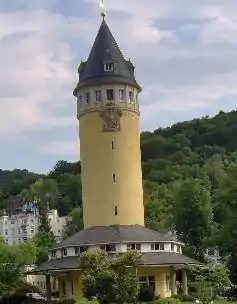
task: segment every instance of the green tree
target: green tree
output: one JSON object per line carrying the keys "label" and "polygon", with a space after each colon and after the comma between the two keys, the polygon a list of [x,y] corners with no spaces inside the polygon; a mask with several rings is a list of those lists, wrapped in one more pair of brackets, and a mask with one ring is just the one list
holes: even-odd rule
{"label": "green tree", "polygon": [[181,185],[174,197],[174,207],[173,211],[174,215],[174,228],[177,234],[182,241],[186,244],[190,246],[199,247],[202,245],[203,239],[210,235],[211,231],[212,219],[212,210],[210,190],[205,186],[201,180],[196,179],[194,180],[185,180]]}
{"label": "green tree", "polygon": [[228,268],[224,265],[207,265],[207,267],[197,268],[191,269],[192,276],[194,280],[190,284],[196,291],[198,295],[199,300],[204,304],[208,304],[214,299],[216,295],[221,295],[226,288],[231,286],[231,284],[229,276],[229,272]]}
{"label": "green tree", "polygon": [[[58,208],[61,214],[66,215],[74,208],[79,205],[81,206],[82,204],[82,195],[81,182],[81,178],[79,174],[74,175],[72,174],[66,173],[64,174],[60,174],[57,178],[57,182],[60,195],[60,201],[58,204],[59,208]],[[65,201],[67,202],[65,205]]]}
{"label": "green tree", "polygon": [[222,233],[223,231],[221,240],[219,244],[221,250],[224,254],[229,256],[229,260],[228,263],[231,275],[232,282],[236,284],[237,282],[237,258],[236,251],[237,245],[236,247],[237,241],[237,227],[236,229],[237,216],[237,164],[233,163],[235,164],[231,164],[227,170],[226,174],[222,181],[217,193],[218,202],[222,212],[223,219],[222,220],[223,224]]}
{"label": "green tree", "polygon": [[48,215],[49,208],[48,208],[47,204],[42,202],[38,200],[37,203],[39,214],[40,223],[38,227],[38,230],[33,239],[35,244],[38,249],[37,259],[36,262],[38,265],[47,260],[48,258],[48,250],[51,248],[54,241],[54,236],[51,227],[50,221]]}
{"label": "green tree", "polygon": [[19,287],[22,282],[22,276],[24,272],[24,267],[26,264],[30,264],[34,263],[37,251],[37,250],[33,243],[24,243],[17,245],[8,245],[3,242],[0,242],[0,296],[3,296],[9,294]]}
{"label": "green tree", "polygon": [[39,179],[41,180],[37,180],[34,184],[31,185],[30,190],[31,193],[34,198],[38,201],[40,201],[46,203],[51,209],[56,207],[59,197],[59,193],[58,189],[57,184],[53,179]]}
{"label": "green tree", "polygon": [[77,174],[81,172],[81,167],[80,162],[72,163],[63,160],[59,160],[56,164],[53,169],[49,174],[50,178],[56,178],[63,174],[68,174],[66,173],[73,174]]}
{"label": "green tree", "polygon": [[83,229],[83,209],[80,207],[75,207],[70,213],[66,220],[65,227],[64,225],[63,232],[63,238],[66,239],[66,238],[71,236],[77,232]]}
{"label": "green tree", "polygon": [[89,251],[82,254],[80,258],[79,266],[82,272],[82,281],[85,295],[89,298],[96,295],[99,303],[131,303],[136,301],[139,291],[137,278],[133,275],[129,269],[131,267],[136,267],[141,260],[141,255],[136,252],[128,252],[118,256],[113,257],[109,257],[106,252],[100,250],[96,251]]}
{"label": "green tree", "polygon": [[172,222],[171,211],[173,196],[172,189],[165,184],[161,185],[157,185],[157,184],[146,181],[144,184],[144,196],[145,218],[146,226],[150,228],[162,232],[160,231],[168,232],[170,224]]}

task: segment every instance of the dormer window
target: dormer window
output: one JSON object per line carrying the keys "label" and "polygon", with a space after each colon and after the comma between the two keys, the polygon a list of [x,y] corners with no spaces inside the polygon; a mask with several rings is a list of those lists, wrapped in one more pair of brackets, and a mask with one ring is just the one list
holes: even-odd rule
{"label": "dormer window", "polygon": [[105,251],[108,252],[115,252],[116,251],[116,247],[115,244],[105,244],[107,245],[102,245],[101,244],[100,249]]}
{"label": "dormer window", "polygon": [[127,250],[137,251],[141,251],[141,244],[131,243],[132,244],[127,244]]}
{"label": "dormer window", "polygon": [[106,93],[107,91],[107,100],[110,101],[114,100],[114,90],[112,89],[107,89]]}
{"label": "dormer window", "polygon": [[115,71],[114,70],[114,64],[110,62],[111,63],[105,63],[104,66],[104,71],[109,72]]}
{"label": "dormer window", "polygon": [[82,246],[80,247],[79,248],[79,252],[80,254],[86,252],[88,249],[88,247]]}
{"label": "dormer window", "polygon": [[151,244],[151,250],[153,251],[157,251],[164,250],[164,243],[153,243],[155,244]]}

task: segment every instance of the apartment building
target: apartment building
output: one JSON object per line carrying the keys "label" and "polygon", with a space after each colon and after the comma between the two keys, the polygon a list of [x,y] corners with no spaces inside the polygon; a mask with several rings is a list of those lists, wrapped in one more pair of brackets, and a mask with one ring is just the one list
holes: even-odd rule
{"label": "apartment building", "polygon": [[[0,217],[0,236],[4,239],[6,244],[14,244],[24,242],[32,238],[37,231],[40,223],[40,217],[36,209],[31,209],[31,211],[24,212],[24,208],[17,214],[13,215],[9,216],[10,215],[4,215]],[[59,217],[57,210],[49,210],[48,216],[52,229],[55,239],[60,241],[62,234],[63,227],[66,221],[66,217]]]}

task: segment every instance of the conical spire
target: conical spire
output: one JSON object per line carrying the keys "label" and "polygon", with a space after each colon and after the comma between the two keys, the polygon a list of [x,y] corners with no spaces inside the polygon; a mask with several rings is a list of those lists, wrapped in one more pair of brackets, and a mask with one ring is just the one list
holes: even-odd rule
{"label": "conical spire", "polygon": [[[79,70],[79,82],[73,94],[76,95],[76,91],[81,87],[90,85],[94,85],[112,83],[123,83],[132,85],[138,88],[139,92],[141,89],[136,81],[134,75],[134,67],[130,60],[128,61],[125,60],[122,53],[119,48],[103,16],[103,19],[94,43],[90,53],[87,61],[80,64]],[[110,69],[106,68],[106,64],[110,64],[109,68]]]}

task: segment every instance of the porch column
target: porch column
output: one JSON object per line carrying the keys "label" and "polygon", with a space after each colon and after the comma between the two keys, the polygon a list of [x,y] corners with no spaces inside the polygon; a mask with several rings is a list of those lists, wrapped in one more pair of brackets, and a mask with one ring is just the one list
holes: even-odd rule
{"label": "porch column", "polygon": [[47,300],[50,304],[51,300],[51,285],[50,274],[47,273],[45,276],[46,278],[46,294]]}
{"label": "porch column", "polygon": [[182,272],[182,290],[184,295],[188,295],[188,289],[187,274],[186,269],[183,269]]}
{"label": "porch column", "polygon": [[176,293],[176,271],[174,267],[172,267],[171,272],[171,296],[172,296],[176,295],[177,291]]}

